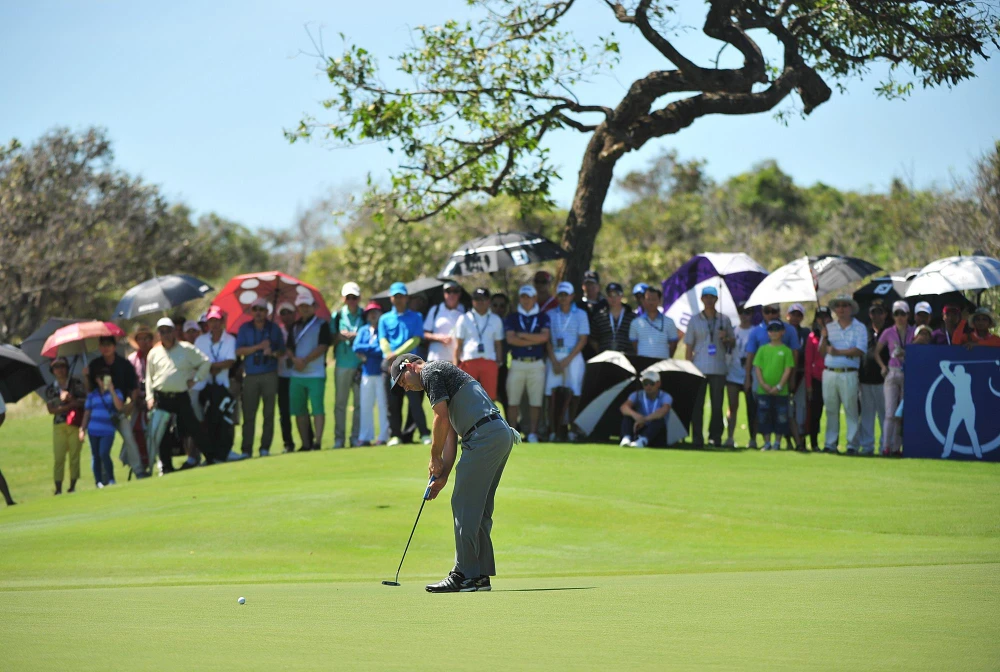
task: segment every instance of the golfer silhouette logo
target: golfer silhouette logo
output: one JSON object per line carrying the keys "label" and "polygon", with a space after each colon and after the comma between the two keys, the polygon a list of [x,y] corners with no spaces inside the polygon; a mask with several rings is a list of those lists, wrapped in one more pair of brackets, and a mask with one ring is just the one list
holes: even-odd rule
{"label": "golfer silhouette logo", "polygon": [[[942,458],[948,458],[953,451],[960,454],[972,455],[982,460],[983,454],[1000,446],[1000,435],[985,444],[981,443],[976,427],[976,408],[973,398],[973,375],[967,370],[966,365],[982,365],[974,369],[990,368],[994,365],[1000,368],[1000,360],[975,360],[953,365],[950,361],[944,360],[939,363],[941,373],[929,389],[925,405],[925,412],[928,425],[935,438],[943,444]],[[933,414],[933,401],[935,392],[943,380],[949,381],[954,391],[954,403],[947,430],[947,435],[943,435],[936,423]],[[956,444],[956,433],[961,426],[965,426],[971,445]],[[988,381],[989,392],[993,395],[1000,398],[1000,392],[994,388],[991,377]]]}

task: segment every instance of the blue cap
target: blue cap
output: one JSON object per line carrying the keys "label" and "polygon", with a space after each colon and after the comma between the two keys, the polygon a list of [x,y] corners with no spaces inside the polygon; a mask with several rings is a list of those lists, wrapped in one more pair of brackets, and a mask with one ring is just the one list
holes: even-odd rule
{"label": "blue cap", "polygon": [[408,291],[405,284],[401,282],[394,282],[390,287],[389,292],[390,296],[401,295],[408,295]]}
{"label": "blue cap", "polygon": [[645,283],[640,282],[633,287],[632,294],[644,293],[648,289],[649,285]]}
{"label": "blue cap", "polygon": [[707,296],[705,295],[713,296],[717,298],[719,297],[718,290],[713,286],[706,286],[702,289],[701,296]]}

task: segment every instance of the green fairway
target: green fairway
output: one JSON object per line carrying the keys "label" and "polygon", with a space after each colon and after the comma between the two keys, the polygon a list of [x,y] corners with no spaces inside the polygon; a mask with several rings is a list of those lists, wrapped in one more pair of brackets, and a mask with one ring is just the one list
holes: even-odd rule
{"label": "green fairway", "polygon": [[[616,446],[523,444],[515,449],[498,495],[494,530],[499,572],[492,594],[427,595],[422,585],[447,573],[454,553],[448,501],[428,502],[396,588],[379,585],[393,576],[424,491],[427,454],[425,446],[359,449],[276,456],[55,497],[43,492],[50,468],[45,417],[26,417],[5,426],[0,464],[18,495],[18,479],[31,484],[21,505],[0,510],[0,648],[4,670],[166,669],[489,669],[995,669],[1000,658],[1000,474],[994,465],[907,460],[859,459],[812,454],[621,449]],[[8,436],[20,437],[20,446],[9,449]]]}

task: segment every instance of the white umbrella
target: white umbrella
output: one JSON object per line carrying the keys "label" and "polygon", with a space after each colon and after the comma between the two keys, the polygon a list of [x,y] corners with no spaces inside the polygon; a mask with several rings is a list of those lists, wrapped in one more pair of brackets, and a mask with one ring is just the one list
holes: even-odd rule
{"label": "white umbrella", "polygon": [[922,268],[906,290],[906,297],[922,295],[941,294],[955,291],[982,290],[1000,285],[1000,260],[984,256],[956,256],[937,260]]}
{"label": "white umbrella", "polygon": [[818,297],[826,295],[881,270],[878,266],[862,259],[840,255],[820,255],[799,258],[772,272],[758,285],[746,303],[748,307],[797,302],[818,302]]}

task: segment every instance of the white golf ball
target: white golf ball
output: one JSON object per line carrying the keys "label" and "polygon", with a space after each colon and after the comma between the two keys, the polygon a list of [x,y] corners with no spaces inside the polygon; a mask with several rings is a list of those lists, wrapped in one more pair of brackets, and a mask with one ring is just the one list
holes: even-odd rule
{"label": "white golf ball", "polygon": [[243,598],[242,596],[238,598],[238,602],[240,605],[245,604],[246,600],[244,596]]}

